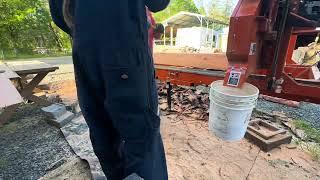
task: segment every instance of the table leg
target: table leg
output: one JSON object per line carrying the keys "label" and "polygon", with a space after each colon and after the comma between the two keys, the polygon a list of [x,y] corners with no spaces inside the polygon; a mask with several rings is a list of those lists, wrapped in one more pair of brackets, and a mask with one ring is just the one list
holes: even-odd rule
{"label": "table leg", "polygon": [[171,106],[172,108],[172,98],[171,100],[172,92],[172,86],[170,82],[167,82],[167,97],[168,111],[171,111],[172,110]]}
{"label": "table leg", "polygon": [[25,86],[20,93],[21,93],[21,96],[26,99],[36,103],[43,106],[48,106],[52,104],[52,103],[42,98],[38,97],[34,95],[33,96],[33,91],[46,76],[48,73],[48,72],[46,73],[40,73],[35,76],[32,80],[31,82],[26,85]]}
{"label": "table leg", "polygon": [[[26,99],[34,102],[38,104],[47,106],[53,103],[51,103],[45,100],[33,95],[33,91],[36,86],[43,80],[48,73],[49,72],[44,72],[46,73],[40,73],[35,76],[30,83],[26,84],[24,88],[20,90],[20,93],[22,97]],[[6,108],[0,115],[0,127],[10,119],[15,111],[19,106],[19,104],[15,105],[13,105]]]}
{"label": "table leg", "polygon": [[28,98],[28,97],[32,95],[34,89],[44,78],[48,73],[48,72],[44,73],[40,73],[35,76],[30,83],[29,83],[22,89],[20,93],[22,97],[26,98],[27,100]]}

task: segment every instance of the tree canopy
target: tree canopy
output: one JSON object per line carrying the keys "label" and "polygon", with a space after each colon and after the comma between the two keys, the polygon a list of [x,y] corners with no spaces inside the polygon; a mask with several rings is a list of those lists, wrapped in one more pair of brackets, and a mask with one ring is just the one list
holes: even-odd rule
{"label": "tree canopy", "polygon": [[62,48],[70,46],[68,40],[68,36],[62,33],[58,28],[54,26],[51,19],[47,0],[0,0],[0,50],[12,49],[22,51],[32,51],[35,47],[57,48],[62,49]]}
{"label": "tree canopy", "polygon": [[[207,16],[208,16],[217,20],[219,20],[226,23],[229,23],[229,19],[232,13],[234,6],[237,1],[238,0],[213,0],[215,1],[210,1],[210,3],[208,5]],[[204,0],[199,0],[202,1]]]}
{"label": "tree canopy", "polygon": [[155,14],[154,16],[156,21],[160,22],[168,18],[169,17],[174,15],[180,12],[181,11],[185,11],[195,13],[200,13],[199,10],[196,5],[195,6],[194,0],[171,0],[170,4],[169,5],[165,10]]}
{"label": "tree canopy", "polygon": [[181,11],[185,11],[195,13],[199,13],[220,21],[227,23],[229,22],[229,18],[231,14],[235,4],[238,0],[171,0],[171,2],[167,8],[163,11],[155,14],[155,19],[159,22],[160,22],[176,14]]}
{"label": "tree canopy", "polygon": [[[24,51],[31,51],[38,47],[43,47],[49,49],[56,49],[61,50],[71,48],[69,36],[56,27],[52,21],[50,16],[48,2],[47,0],[0,0],[0,53],[5,50]],[[160,22],[182,11],[184,11],[203,14],[221,21],[228,22],[234,5],[237,0],[171,0],[170,5],[165,10],[154,15],[156,21]]]}

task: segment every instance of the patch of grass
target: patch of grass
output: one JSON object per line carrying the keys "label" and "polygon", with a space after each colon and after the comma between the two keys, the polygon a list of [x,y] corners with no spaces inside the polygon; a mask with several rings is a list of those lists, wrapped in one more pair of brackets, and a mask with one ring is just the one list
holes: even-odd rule
{"label": "patch of grass", "polygon": [[308,151],[311,155],[313,159],[320,162],[320,145],[318,144],[308,144],[310,145],[306,145],[308,146],[306,147]]}
{"label": "patch of grass", "polygon": [[0,135],[6,135],[11,134],[16,132],[19,127],[19,122],[12,122],[5,124],[0,130]]}
{"label": "patch of grass", "polygon": [[307,150],[311,155],[314,160],[320,162],[320,130],[313,127],[308,123],[302,120],[295,120],[294,123],[295,127],[304,131],[305,135],[305,139],[308,141],[312,141],[310,142],[304,142],[300,140],[296,140],[296,142],[293,142],[304,147],[303,149]]}
{"label": "patch of grass", "polygon": [[308,123],[302,120],[296,120],[295,119],[294,124],[297,129],[300,129],[304,131],[306,138],[306,140],[315,142],[316,143],[320,143],[320,130],[313,127]]}
{"label": "patch of grass", "polygon": [[7,162],[3,159],[0,158],[0,169],[4,168],[6,166]]}
{"label": "patch of grass", "polygon": [[303,141],[297,138],[296,138],[294,139],[293,139],[292,143],[298,146],[300,146],[302,142]]}

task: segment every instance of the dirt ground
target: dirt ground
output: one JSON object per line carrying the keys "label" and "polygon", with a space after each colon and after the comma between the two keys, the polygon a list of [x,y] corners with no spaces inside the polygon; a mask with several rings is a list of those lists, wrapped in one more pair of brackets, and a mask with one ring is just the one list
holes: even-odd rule
{"label": "dirt ground", "polygon": [[74,80],[69,80],[59,83],[51,84],[50,87],[50,92],[55,94],[59,95],[59,96],[63,102],[63,103],[67,104],[71,104],[77,101],[77,98],[76,85]]}
{"label": "dirt ground", "polygon": [[320,164],[312,160],[310,155],[298,149],[290,149],[286,147],[289,145],[284,145],[267,153],[260,151],[258,147],[245,140],[239,142],[231,143],[225,142],[218,139],[208,130],[207,123],[186,118],[177,119],[176,114],[161,118],[163,122],[162,131],[168,164],[169,178],[171,180],[195,179],[200,180],[225,179],[239,180],[244,179],[266,180],[285,179],[320,179]]}
{"label": "dirt ground", "polygon": [[[185,117],[179,117],[175,114],[162,116],[162,134],[164,141],[167,159],[169,175],[169,180],[185,180],[183,179],[198,180],[227,179],[237,180],[246,179],[268,179],[272,180],[277,179],[320,179],[320,166],[319,162],[315,162],[309,154],[298,148],[293,148],[287,145],[277,148],[268,153],[259,150],[259,148],[246,140],[245,139],[239,142],[230,143],[217,139],[208,129],[207,122],[200,121]],[[53,86],[54,90],[59,94],[63,101],[70,102],[76,100],[76,90],[73,81],[67,81],[60,84]]]}

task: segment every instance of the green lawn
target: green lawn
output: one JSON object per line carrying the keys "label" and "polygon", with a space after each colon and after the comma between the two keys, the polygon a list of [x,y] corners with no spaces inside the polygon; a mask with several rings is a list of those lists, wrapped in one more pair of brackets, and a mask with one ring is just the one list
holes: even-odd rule
{"label": "green lawn", "polygon": [[[313,127],[308,123],[302,120],[297,120],[293,122],[295,123],[294,124],[297,129],[300,129],[304,131],[305,137],[303,138],[307,141],[304,143],[302,143],[304,148],[308,151],[309,151],[314,160],[319,161],[320,163],[320,130]],[[298,143],[299,145],[299,140]]]}

